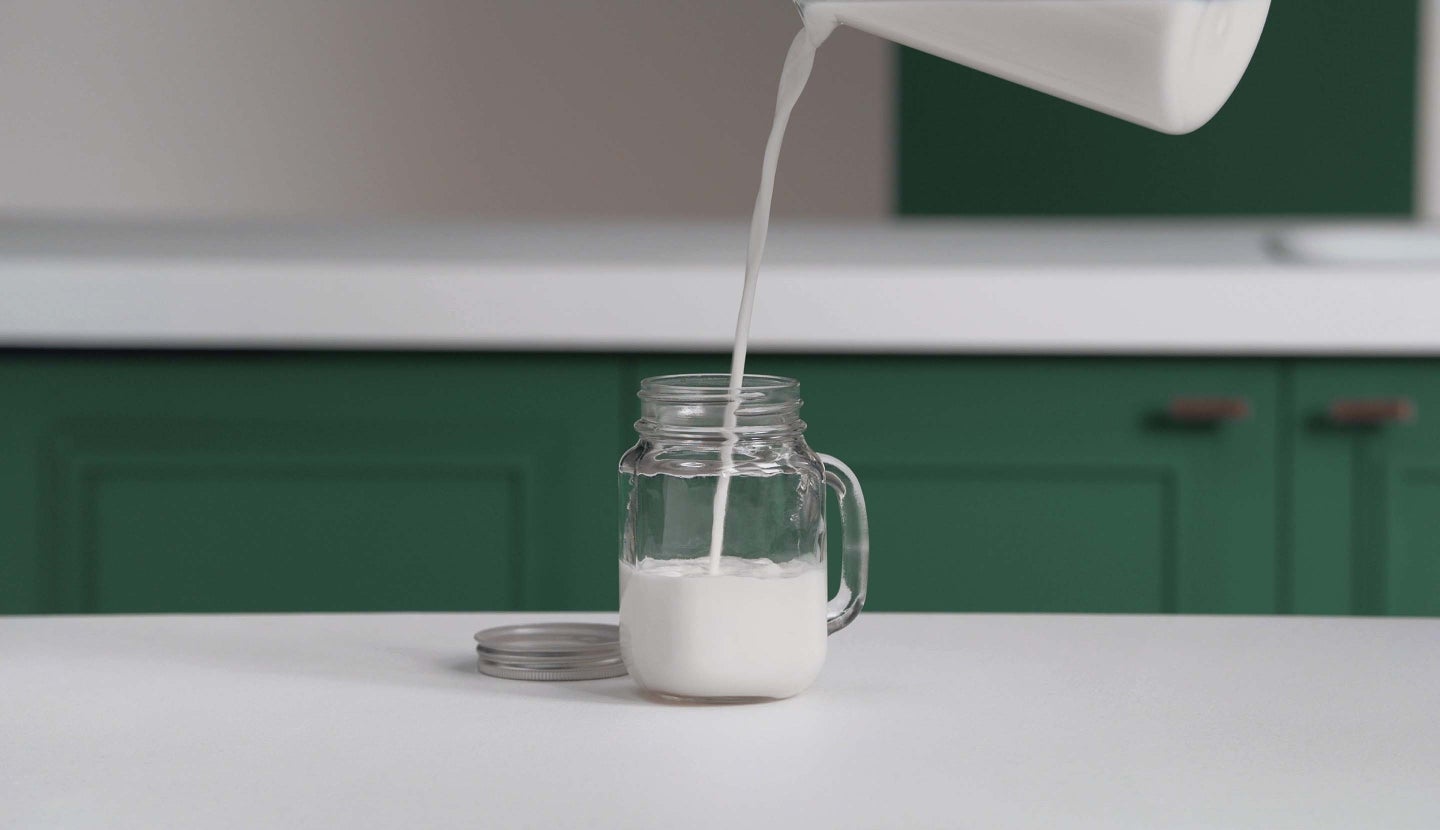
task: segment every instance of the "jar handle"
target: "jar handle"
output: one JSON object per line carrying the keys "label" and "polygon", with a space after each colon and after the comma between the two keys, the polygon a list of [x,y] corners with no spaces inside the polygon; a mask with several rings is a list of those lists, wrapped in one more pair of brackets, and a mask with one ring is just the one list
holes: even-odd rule
{"label": "jar handle", "polygon": [[825,467],[825,482],[838,496],[841,509],[843,552],[841,567],[841,582],[836,595],[827,605],[827,632],[833,634],[850,624],[860,612],[865,602],[868,582],[869,537],[867,511],[862,490],[853,470],[832,455],[818,454]]}

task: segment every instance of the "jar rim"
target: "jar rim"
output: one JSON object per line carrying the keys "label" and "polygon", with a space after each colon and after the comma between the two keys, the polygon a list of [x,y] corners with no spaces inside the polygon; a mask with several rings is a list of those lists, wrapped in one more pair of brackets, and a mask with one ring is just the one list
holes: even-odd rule
{"label": "jar rim", "polygon": [[[726,373],[692,373],[655,376],[643,379],[637,396],[646,401],[689,403],[724,403],[730,400],[730,375]],[[772,375],[747,374],[743,377],[739,397],[745,401],[761,402],[768,398],[793,397],[799,390],[799,382],[795,379]]]}
{"label": "jar rim", "polygon": [[[643,380],[638,395],[642,402],[642,416],[635,429],[643,435],[667,435],[692,438],[760,437],[800,433],[806,426],[797,415],[803,403],[799,395],[799,382],[795,379],[770,375],[745,375],[739,395],[730,394],[728,373],[657,375]],[[731,413],[734,417],[733,426],[727,429],[724,424]]]}

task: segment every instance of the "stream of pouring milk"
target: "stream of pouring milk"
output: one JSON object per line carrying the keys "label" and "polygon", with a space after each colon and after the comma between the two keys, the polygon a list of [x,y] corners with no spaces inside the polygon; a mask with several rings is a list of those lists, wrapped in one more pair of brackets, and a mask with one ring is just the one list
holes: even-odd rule
{"label": "stream of pouring milk", "polygon": [[795,37],[788,52],[781,75],[775,114],[763,158],[761,180],[752,216],[747,253],[744,286],[737,320],[728,387],[728,400],[723,417],[722,467],[713,501],[709,570],[712,575],[720,573],[728,500],[734,461],[734,451],[738,436],[735,432],[760,264],[766,243],[776,171],[783,138],[792,111],[803,91],[810,76],[817,48],[836,27],[833,18],[806,19],[806,25]]}
{"label": "stream of pouring milk", "polygon": [[761,180],[752,218],[743,292],[737,322],[723,426],[722,465],[714,497],[708,573],[719,574],[737,437],[736,429],[758,273],[766,241],[776,167],[788,119],[810,76],[816,50],[842,18],[847,24],[1165,132],[1185,133],[1205,123],[1228,98],[1248,64],[1269,12],[1270,0],[971,0],[887,0],[883,2],[837,2],[800,0],[805,26],[793,41],[782,72],[775,115],[764,156]]}

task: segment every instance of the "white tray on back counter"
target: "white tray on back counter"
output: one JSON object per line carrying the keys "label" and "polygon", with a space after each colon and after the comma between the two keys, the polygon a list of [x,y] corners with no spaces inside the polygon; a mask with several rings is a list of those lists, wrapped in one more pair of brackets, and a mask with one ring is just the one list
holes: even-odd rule
{"label": "white tray on back counter", "polygon": [[[0,347],[451,349],[641,351],[728,350],[742,278],[745,232],[742,226],[628,223],[571,225],[273,225],[201,222],[162,224],[14,220],[0,223]],[[936,221],[859,225],[777,225],[761,280],[752,344],[759,351],[878,353],[1305,354],[1440,354],[1440,264],[1397,263],[1392,256],[1356,256],[1352,244],[1330,261],[1323,226],[1276,234],[1293,223]]]}
{"label": "white tray on back counter", "polygon": [[1440,822],[1440,620],[1313,618],[862,614],[856,624],[831,638],[827,663],[815,687],[790,701],[738,706],[667,705],[643,699],[630,678],[552,683],[502,680],[477,674],[472,633],[490,626],[548,619],[613,621],[614,615],[466,614],[0,617],[0,826],[20,828],[349,828],[561,828],[699,830],[706,828],[988,828],[996,830],[1183,828],[1349,830],[1433,830]]}

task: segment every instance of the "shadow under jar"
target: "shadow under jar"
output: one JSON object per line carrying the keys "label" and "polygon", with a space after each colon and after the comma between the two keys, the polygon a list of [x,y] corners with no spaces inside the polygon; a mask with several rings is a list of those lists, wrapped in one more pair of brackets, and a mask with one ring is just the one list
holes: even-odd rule
{"label": "shadow under jar", "polygon": [[[732,431],[724,428],[730,377],[720,374],[658,376],[642,381],[638,443],[623,455],[619,467],[622,517],[620,555],[620,638],[625,665],[639,686],[660,696],[705,701],[728,701],[791,697],[813,684],[825,659],[827,635],[849,625],[864,605],[868,565],[868,531],[863,494],[851,470],[835,458],[814,452],[805,442],[798,382],[784,377],[746,375]],[[826,487],[835,490],[841,506],[844,549],[839,593],[826,602]],[[723,534],[715,533],[715,516],[723,516]]]}

